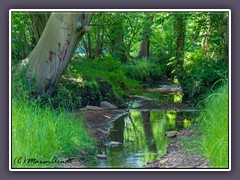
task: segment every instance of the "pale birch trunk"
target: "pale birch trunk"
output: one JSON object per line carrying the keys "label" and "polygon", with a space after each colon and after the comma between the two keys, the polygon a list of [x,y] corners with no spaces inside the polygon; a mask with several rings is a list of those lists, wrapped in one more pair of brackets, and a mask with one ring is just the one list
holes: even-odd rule
{"label": "pale birch trunk", "polygon": [[76,48],[84,33],[88,31],[88,26],[90,22],[91,18],[91,13],[77,12],[79,13],[56,12],[51,15],[48,21],[41,37],[38,43],[31,53],[30,53],[29,57],[24,60],[22,64],[27,64],[26,76],[30,83],[36,87],[36,92],[40,94],[47,93],[51,93],[55,90],[58,83],[62,74],[66,68],[74,53]]}

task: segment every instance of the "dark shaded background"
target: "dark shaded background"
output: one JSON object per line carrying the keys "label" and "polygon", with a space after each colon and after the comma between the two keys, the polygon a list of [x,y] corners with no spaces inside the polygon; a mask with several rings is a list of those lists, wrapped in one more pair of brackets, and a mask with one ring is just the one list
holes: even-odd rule
{"label": "dark shaded background", "polygon": [[[240,37],[239,33],[240,29],[239,25],[240,19],[240,0],[169,0],[165,1],[155,0],[77,0],[41,0],[37,1],[29,0],[0,0],[0,74],[0,117],[1,121],[0,130],[0,179],[16,179],[20,180],[35,179],[73,179],[85,180],[92,179],[127,179],[165,179],[192,179],[196,180],[209,179],[225,180],[236,179],[240,175],[239,144],[239,124],[240,102],[239,104],[240,82],[239,78],[240,76],[240,45],[239,47]],[[55,9],[53,8],[62,9],[143,9],[232,9],[232,83],[232,100],[230,100],[232,107],[232,171],[230,172],[62,172],[11,172],[8,170],[9,164],[8,142],[9,125],[9,82],[8,84],[9,76],[9,37],[9,9]]]}

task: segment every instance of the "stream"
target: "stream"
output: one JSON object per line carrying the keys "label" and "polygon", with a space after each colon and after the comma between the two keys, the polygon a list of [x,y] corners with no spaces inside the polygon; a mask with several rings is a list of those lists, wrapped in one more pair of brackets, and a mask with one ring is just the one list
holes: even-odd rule
{"label": "stream", "polygon": [[[158,85],[151,87],[144,87],[143,89],[131,90],[130,95],[128,113],[117,118],[113,123],[105,144],[98,149],[98,154],[106,155],[109,158],[105,159],[94,158],[85,162],[87,167],[92,168],[142,168],[146,165],[148,161],[158,159],[164,155],[171,140],[164,136],[165,132],[175,130],[179,131],[184,128],[190,127],[192,123],[191,120],[199,114],[195,109],[183,108],[172,108],[168,109],[160,108],[156,105],[163,103],[174,103],[172,102],[181,103],[182,101],[182,96],[181,89],[173,85],[164,85],[160,86]],[[115,146],[110,145],[112,141],[121,143]]]}

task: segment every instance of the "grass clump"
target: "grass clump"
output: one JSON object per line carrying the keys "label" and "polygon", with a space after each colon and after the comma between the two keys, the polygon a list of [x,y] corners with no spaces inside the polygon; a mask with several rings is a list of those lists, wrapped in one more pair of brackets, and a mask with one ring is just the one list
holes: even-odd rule
{"label": "grass clump", "polygon": [[202,143],[204,154],[209,158],[210,162],[210,167],[215,168],[228,168],[228,133],[229,135],[228,128],[229,124],[228,123],[228,83],[224,83],[226,84],[220,88],[212,94],[207,97],[205,101],[206,105],[198,120],[201,122],[200,127],[202,134]]}
{"label": "grass clump", "polygon": [[[61,167],[68,164],[52,162],[55,157],[62,161],[66,158],[74,158],[84,152],[85,153],[91,154],[95,152],[94,146],[95,142],[93,141],[83,125],[81,117],[77,120],[63,109],[53,109],[50,105],[46,104],[43,108],[37,100],[31,100],[30,102],[28,95],[20,89],[17,90],[14,81],[12,97],[12,168],[48,168]],[[41,163],[36,161],[44,161]]]}
{"label": "grass clump", "polygon": [[188,155],[200,155],[206,157],[208,160],[208,164],[209,168],[228,168],[229,164],[228,165],[229,160],[228,158],[229,154],[228,147],[229,149],[228,142],[229,136],[228,125],[229,127],[228,118],[228,84],[226,81],[224,84],[207,96],[203,102],[204,107],[201,112],[199,116],[194,120],[194,125],[188,128],[188,132],[195,132],[189,136],[185,136],[180,139],[183,144],[184,144],[185,148],[184,148]]}

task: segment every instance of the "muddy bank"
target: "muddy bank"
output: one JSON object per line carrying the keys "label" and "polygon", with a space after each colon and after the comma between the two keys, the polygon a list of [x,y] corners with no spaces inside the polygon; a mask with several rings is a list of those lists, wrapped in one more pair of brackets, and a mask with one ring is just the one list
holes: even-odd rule
{"label": "muddy bank", "polygon": [[189,149],[186,149],[181,141],[182,138],[188,138],[189,140],[195,136],[199,136],[199,133],[197,132],[191,127],[191,128],[184,129],[179,132],[177,137],[172,139],[172,141],[169,145],[167,151],[164,156],[155,161],[149,161],[145,167],[146,168],[208,168],[208,162],[206,158],[202,156],[197,154],[196,151],[198,147],[193,147]]}
{"label": "muddy bank", "polygon": [[[126,113],[126,111],[122,110],[118,110],[100,109],[102,108],[97,109],[98,107],[97,106],[93,106],[95,109],[87,109],[83,108],[75,112],[75,118],[78,119],[79,117],[83,117],[83,121],[86,128],[91,135],[96,141],[97,143],[97,147],[102,146],[104,143],[106,138],[109,134],[109,131],[112,126],[113,121],[120,116]],[[85,159],[92,155],[87,154],[84,152],[80,152],[79,157],[74,158],[74,159],[71,163],[66,166],[66,168],[88,168],[85,164]]]}

